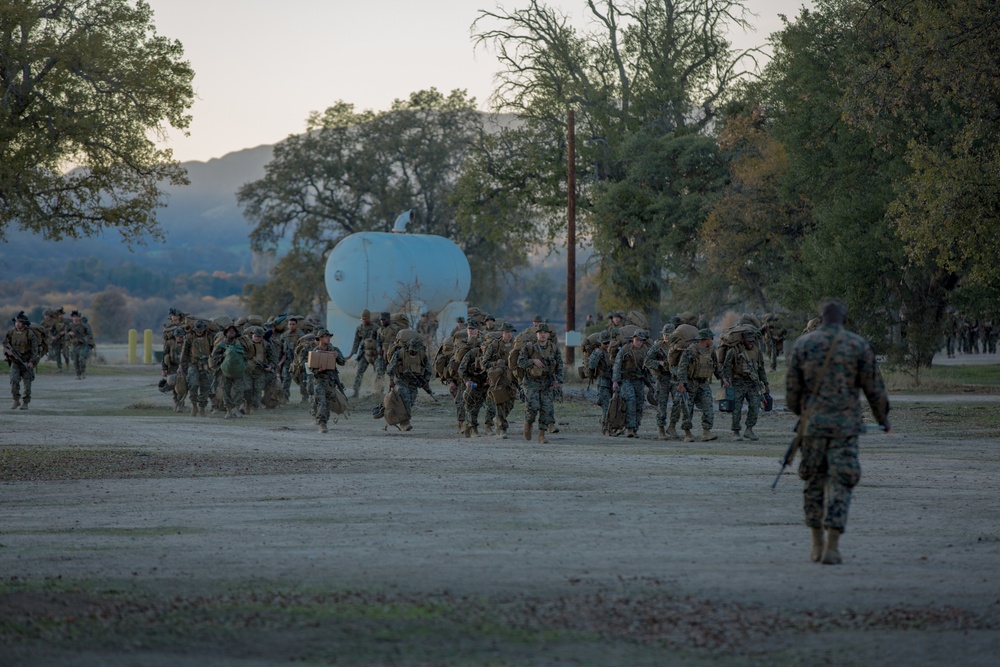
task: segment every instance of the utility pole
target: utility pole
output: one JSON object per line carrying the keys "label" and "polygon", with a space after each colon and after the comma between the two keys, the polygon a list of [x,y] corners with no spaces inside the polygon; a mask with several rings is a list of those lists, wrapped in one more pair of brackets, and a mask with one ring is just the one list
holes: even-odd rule
{"label": "utility pole", "polygon": [[[566,309],[566,331],[572,331],[576,330],[575,319],[576,304],[575,300],[576,286],[576,232],[575,228],[576,210],[575,120],[574,111],[569,108],[567,122],[568,144],[568,158],[567,187],[568,193],[567,216],[567,286]],[[566,365],[572,367],[575,360],[575,347],[566,344],[565,355]]]}

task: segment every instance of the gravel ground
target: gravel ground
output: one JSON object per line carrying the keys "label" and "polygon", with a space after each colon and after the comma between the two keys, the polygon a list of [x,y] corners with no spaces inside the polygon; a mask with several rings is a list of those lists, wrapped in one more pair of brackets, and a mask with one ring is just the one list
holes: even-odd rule
{"label": "gravel ground", "polygon": [[[578,387],[556,408],[561,431],[546,445],[525,442],[516,426],[510,439],[457,437],[448,396],[420,397],[411,432],[386,431],[367,414],[375,399],[363,395],[353,413],[320,435],[300,404],[254,414],[235,422],[172,413],[150,370],[133,367],[76,381],[71,375],[43,375],[36,383],[30,410],[0,413],[0,571],[8,587],[0,589],[0,644],[24,664],[171,664],[156,651],[133,663],[136,652],[102,644],[92,650],[47,647],[16,628],[34,614],[52,618],[53,594],[36,592],[53,580],[139,587],[185,598],[235,585],[290,591],[348,591],[411,602],[433,598],[505,617],[514,625],[546,628],[564,639],[529,658],[494,653],[488,661],[457,650],[451,657],[340,659],[341,664],[640,664],[634,648],[656,665],[669,646],[686,652],[674,664],[992,664],[1000,650],[1000,428],[967,429],[945,408],[955,397],[925,396],[900,400],[893,434],[868,434],[862,443],[862,481],[855,494],[841,566],[821,566],[808,561],[809,534],[802,521],[800,481],[785,474],[774,493],[770,488],[795,420],[780,407],[760,420],[758,443],[730,441],[727,416],[717,416],[718,442],[691,443],[655,441],[655,417],[648,412],[638,440],[604,438],[594,433],[598,412]],[[995,412],[1000,395],[958,399],[970,409]],[[231,664],[189,646],[187,664]],[[71,608],[87,606],[83,597],[56,595]],[[605,638],[581,649],[575,633]],[[234,664],[257,664],[248,654]],[[281,661],[265,652],[262,664]]]}

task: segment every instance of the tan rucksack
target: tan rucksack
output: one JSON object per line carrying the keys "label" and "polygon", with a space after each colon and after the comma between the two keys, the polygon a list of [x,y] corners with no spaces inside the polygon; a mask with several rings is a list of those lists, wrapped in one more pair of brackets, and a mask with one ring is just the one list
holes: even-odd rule
{"label": "tan rucksack", "polygon": [[487,373],[489,385],[488,396],[494,403],[499,404],[512,400],[516,394],[516,389],[514,383],[514,377],[510,369],[502,365],[498,365],[491,368]]}
{"label": "tan rucksack", "polygon": [[625,428],[627,421],[627,406],[624,400],[617,391],[615,392],[610,400],[607,416],[606,427],[611,431],[620,430]]}
{"label": "tan rucksack", "polygon": [[383,400],[383,407],[384,411],[383,416],[388,426],[392,426],[409,421],[411,417],[410,413],[405,404],[397,389],[393,386],[386,394]]}

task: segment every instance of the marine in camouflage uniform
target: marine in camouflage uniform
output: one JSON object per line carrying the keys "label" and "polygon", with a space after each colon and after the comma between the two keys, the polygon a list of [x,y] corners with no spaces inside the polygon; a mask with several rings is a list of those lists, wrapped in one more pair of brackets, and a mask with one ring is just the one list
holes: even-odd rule
{"label": "marine in camouflage uniform", "polygon": [[[722,369],[723,386],[732,386],[734,390],[734,402],[732,414],[732,428],[734,439],[738,440],[745,436],[749,440],[755,441],[759,439],[752,431],[757,422],[763,392],[767,392],[769,388],[766,373],[763,354],[755,345],[756,337],[750,330],[742,333],[742,342],[737,346],[732,347],[727,350]],[[742,436],[740,422],[744,400],[747,406],[746,429]]]}
{"label": "marine in camouflage uniform", "polygon": [[181,370],[181,354],[183,350],[185,332],[183,326],[176,326],[164,343],[161,367],[162,377],[167,378],[171,375],[175,375],[175,382],[172,388],[172,395],[175,412],[182,412],[187,394],[186,381]]}
{"label": "marine in camouflage uniform", "polygon": [[244,393],[246,408],[248,414],[260,409],[262,396],[268,381],[273,375],[277,366],[277,353],[271,342],[265,339],[265,331],[260,325],[247,327],[245,345],[247,350],[246,361],[246,373],[244,377]]}
{"label": "marine in camouflage uniform", "polygon": [[[487,373],[494,368],[507,368],[509,356],[514,346],[514,335],[515,330],[512,324],[505,321],[500,327],[501,337],[488,342],[481,360],[482,366]],[[487,392],[485,424],[490,432],[494,432],[502,438],[506,439],[509,426],[508,417],[514,405],[514,398],[498,403],[492,399],[492,392]]]}
{"label": "marine in camouflage uniform", "polygon": [[667,440],[669,436],[666,431],[669,411],[671,406],[676,406],[677,400],[672,400],[674,392],[674,381],[669,364],[669,358],[670,344],[668,340],[669,335],[674,332],[675,326],[670,323],[666,323],[661,330],[662,338],[649,348],[645,361],[645,367],[653,376],[656,382],[658,440]]}
{"label": "marine in camouflage uniform", "polygon": [[460,381],[464,388],[463,394],[465,422],[464,437],[469,438],[473,435],[479,436],[478,427],[478,419],[480,410],[485,402],[488,389],[488,381],[486,373],[478,360],[482,353],[482,343],[477,322],[470,317],[468,325],[468,341],[471,346],[461,359],[458,370]]}
{"label": "marine in camouflage uniform", "polygon": [[27,410],[32,396],[31,392],[35,369],[39,361],[40,345],[37,335],[31,328],[29,319],[22,310],[14,317],[14,327],[7,331],[4,340],[4,352],[10,367],[9,372],[9,377],[13,403],[10,409],[18,409]]}
{"label": "marine in camouflage uniform", "polygon": [[644,402],[646,377],[645,360],[648,350],[648,333],[642,329],[637,329],[632,336],[629,344],[622,345],[615,358],[612,375],[612,389],[619,393],[626,406],[626,437],[633,438],[637,436],[637,431],[641,424]]}
{"label": "marine in camouflage uniform", "polygon": [[[65,336],[68,323],[64,317],[65,313],[63,308],[61,308],[51,311],[51,317],[46,326],[49,333],[49,350],[48,357],[55,360],[57,364],[57,370],[62,373],[64,365],[69,369],[69,347],[65,340]],[[47,324],[43,321],[43,325]]]}
{"label": "marine in camouflage uniform", "polygon": [[[229,324],[216,341],[210,356],[210,367],[216,370],[218,377],[213,371],[213,377],[220,385],[222,397],[222,408],[226,410],[225,419],[231,419],[242,418],[243,414],[239,409],[245,398],[244,385],[244,377],[228,377],[222,373],[221,368],[228,347],[235,346],[242,347],[244,360],[248,354],[246,339],[240,336],[238,327],[234,324]],[[192,415],[195,414],[194,400],[192,396]]]}
{"label": "marine in camouflage uniform", "polygon": [[[286,401],[290,401],[290,390],[293,379],[292,365],[294,358],[295,348],[298,341],[305,333],[298,326],[299,317],[293,316],[287,319],[286,329],[279,338],[279,360],[281,371],[281,379],[283,395]],[[302,403],[307,400],[306,388],[303,383],[297,383]]]}
{"label": "marine in camouflage uniform", "polygon": [[391,316],[389,312],[381,312],[375,334],[377,354],[373,362],[376,373],[375,385],[377,393],[381,394],[383,390],[383,384],[386,368],[387,360],[385,356],[393,342],[398,329],[391,326]]}
{"label": "marine in camouflage uniform", "polygon": [[[405,345],[394,352],[387,366],[387,374],[390,379],[390,389],[396,387],[401,399],[406,407],[408,413],[412,416],[413,408],[418,392],[422,389],[429,390],[429,382],[432,376],[431,363],[422,338],[418,337],[408,340]],[[410,431],[412,426],[409,420],[398,425],[401,430]]]}
{"label": "marine in camouflage uniform", "polygon": [[525,407],[524,435],[526,440],[531,440],[533,424],[537,416],[539,426],[538,439],[539,443],[547,443],[545,434],[554,424],[554,401],[556,391],[561,391],[563,380],[563,363],[562,356],[554,342],[549,340],[554,330],[546,323],[537,325],[535,342],[526,342],[519,353],[518,366],[525,372],[522,384]]}
{"label": "marine in camouflage uniform", "polygon": [[70,357],[73,363],[77,379],[85,379],[86,367],[90,352],[94,345],[93,333],[89,324],[83,320],[81,314],[75,310],[71,312],[71,321],[66,327],[64,339],[70,347]]}
{"label": "marine in camouflage uniform", "polygon": [[[352,397],[358,398],[364,374],[370,365],[374,363],[376,359],[373,346],[377,346],[377,327],[371,320],[371,314],[368,309],[364,309],[361,314],[361,322],[356,328],[353,344],[347,358],[349,360],[357,355],[356,372],[354,380]],[[369,345],[367,351],[365,341],[372,341]]]}
{"label": "marine in camouflage uniform", "polygon": [[865,339],[844,329],[846,307],[841,301],[829,300],[822,307],[822,324],[817,330],[798,339],[792,350],[786,381],[786,399],[789,409],[800,417],[801,453],[799,475],[805,482],[803,502],[806,524],[811,529],[813,540],[811,559],[828,564],[840,564],[839,538],[845,529],[853,489],[861,475],[858,453],[858,435],[864,431],[858,388],[864,392],[875,419],[889,431],[889,401],[885,385],[877,366],[874,351]]}
{"label": "marine in camouflage uniform", "polygon": [[187,385],[192,404],[191,416],[205,416],[205,408],[211,397],[214,372],[210,367],[209,361],[212,353],[212,342],[208,335],[207,324],[200,319],[192,327],[192,334],[185,339],[181,355],[180,366],[185,370]]}
{"label": "marine in camouflage uniform", "polygon": [[[339,376],[339,371],[335,368],[330,370],[312,370],[313,382],[312,411],[315,419],[319,426],[319,431],[323,433],[327,432],[327,424],[330,412],[329,405],[330,397],[335,389],[345,390]],[[328,330],[321,329],[316,332],[317,345],[312,349],[323,351],[333,351],[337,353],[336,365],[344,365],[346,360],[341,350],[330,343],[332,336]]]}
{"label": "marine in camouflage uniform", "polygon": [[611,435],[607,425],[608,410],[612,396],[612,385],[613,361],[608,354],[612,336],[611,331],[605,330],[600,332],[599,345],[592,351],[588,360],[588,367],[591,377],[596,380],[598,393],[597,404],[602,408],[601,425],[601,431],[603,435]]}
{"label": "marine in camouflage uniform", "polygon": [[682,427],[685,434],[684,441],[689,442],[695,441],[692,432],[694,407],[702,411],[701,423],[703,428],[702,441],[716,440],[718,436],[711,433],[714,422],[714,403],[710,383],[713,376],[721,378],[721,371],[712,346],[714,335],[710,329],[700,329],[697,337],[682,354],[677,369],[677,394],[683,402],[687,393],[691,404],[684,403]]}

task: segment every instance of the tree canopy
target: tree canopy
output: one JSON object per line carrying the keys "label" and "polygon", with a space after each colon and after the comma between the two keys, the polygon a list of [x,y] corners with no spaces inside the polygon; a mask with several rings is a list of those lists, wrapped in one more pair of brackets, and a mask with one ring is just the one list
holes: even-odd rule
{"label": "tree canopy", "polygon": [[154,210],[163,204],[160,183],[185,184],[187,177],[168,149],[156,148],[155,135],[170,126],[183,131],[191,122],[187,112],[193,101],[192,70],[183,57],[182,44],[156,34],[151,8],[145,3],[120,0],[8,0],[0,4],[0,239],[11,223],[51,239],[78,238],[114,228],[129,243],[160,234]]}
{"label": "tree canopy", "polygon": [[[497,110],[516,114],[523,122],[507,131],[493,159],[483,158],[472,165],[485,170],[478,180],[492,185],[481,189],[509,205],[516,203],[548,227],[548,239],[556,238],[564,223],[566,161],[565,117],[570,107],[576,112],[578,172],[582,175],[581,232],[593,238],[606,305],[631,305],[656,313],[671,271],[691,269],[697,228],[724,175],[708,135],[726,92],[749,71],[752,53],[734,50],[726,37],[727,29],[748,26],[746,5],[734,0],[586,0],[587,26],[578,29],[562,13],[538,0],[530,0],[523,9],[481,11],[474,25],[476,43],[494,50],[502,66],[494,101]],[[511,173],[504,156],[519,156],[522,169]]]}

